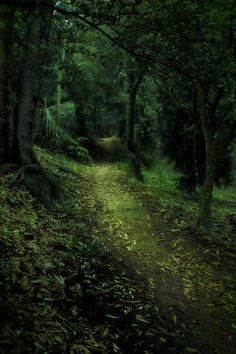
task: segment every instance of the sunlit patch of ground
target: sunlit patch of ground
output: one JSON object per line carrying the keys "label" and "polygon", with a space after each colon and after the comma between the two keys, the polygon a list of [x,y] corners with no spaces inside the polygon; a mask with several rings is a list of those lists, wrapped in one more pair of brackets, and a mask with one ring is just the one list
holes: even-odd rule
{"label": "sunlit patch of ground", "polygon": [[[167,207],[159,202],[157,197],[144,185],[140,185],[135,189],[136,182],[131,181],[122,170],[112,163],[100,163],[86,169],[85,174],[91,187],[90,202],[102,224],[100,229],[96,226],[92,232],[104,243],[109,251],[132,272],[142,279],[148,279],[149,285],[149,292],[158,299],[162,313],[175,324],[193,335],[201,348],[201,352],[212,353],[235,353],[235,319],[234,314],[235,288],[234,271],[235,259],[232,254],[222,265],[221,255],[214,249],[206,247],[194,241],[194,236],[186,232],[183,216],[178,215],[179,211],[171,210],[171,205]],[[183,222],[183,228],[179,220]],[[103,229],[108,231],[102,233]]]}

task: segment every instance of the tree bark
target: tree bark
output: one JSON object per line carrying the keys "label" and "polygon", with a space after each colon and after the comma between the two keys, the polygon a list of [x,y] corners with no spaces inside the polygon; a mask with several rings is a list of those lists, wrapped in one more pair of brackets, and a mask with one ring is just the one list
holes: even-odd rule
{"label": "tree bark", "polygon": [[203,107],[201,116],[203,133],[204,134],[205,148],[206,157],[205,168],[205,176],[200,203],[199,214],[200,223],[205,231],[209,232],[211,228],[211,208],[213,191],[215,179],[215,136],[214,138],[215,131],[214,127],[215,123],[215,117],[218,106],[223,95],[223,89],[219,89],[218,93],[217,93],[213,102],[208,102],[208,97],[209,89],[205,89],[203,95]]}
{"label": "tree bark", "polygon": [[86,124],[86,119],[85,119],[83,103],[78,103],[77,101],[75,102],[74,103],[75,106],[76,122],[77,133],[79,137],[84,137],[88,138],[88,132]]}
{"label": "tree bark", "polygon": [[126,134],[127,133],[126,130],[126,120],[125,115],[121,117],[119,123],[118,137],[123,140],[125,140]]}
{"label": "tree bark", "polygon": [[13,117],[13,105],[12,82],[13,48],[13,41],[12,37],[14,16],[14,9],[10,8],[10,9],[5,6],[0,5],[0,16],[1,20],[0,29],[0,94],[0,165],[8,162],[12,162],[12,157],[14,148],[13,145],[14,130]]}
{"label": "tree bark", "polygon": [[33,151],[33,135],[35,116],[37,106],[40,83],[41,66],[42,66],[44,53],[49,36],[53,16],[52,11],[40,9],[35,13],[31,13],[29,20],[29,35],[28,42],[25,49],[24,56],[24,61],[20,78],[20,88],[18,94],[19,98],[17,106],[17,135],[18,149],[20,164],[26,166],[35,162],[35,157]]}
{"label": "tree bark", "polygon": [[143,180],[143,176],[141,170],[141,165],[139,157],[136,132],[137,126],[137,109],[136,104],[137,92],[144,75],[141,71],[136,79],[132,71],[130,71],[128,77],[129,81],[129,85],[128,89],[129,97],[128,116],[127,125],[127,148],[128,160],[131,171],[134,176],[139,180]]}
{"label": "tree bark", "polygon": [[57,77],[56,86],[56,120],[58,124],[60,124],[61,108],[62,89],[62,85],[61,85],[63,77],[63,73],[62,66],[64,62],[65,58],[65,51],[64,47],[62,47],[59,54],[59,61],[56,66],[56,73]]}
{"label": "tree bark", "polygon": [[34,125],[39,92],[42,66],[44,62],[44,57],[47,51],[48,42],[53,16],[53,11],[48,9],[40,8],[35,13],[31,13],[29,17],[29,25],[28,29],[29,37],[24,52],[24,63],[22,67],[20,79],[20,86],[18,94],[18,100],[16,114],[16,142],[16,156],[20,166],[20,182],[24,183],[31,191],[46,207],[51,208],[54,200],[59,197],[59,189],[57,185],[39,164],[33,150],[33,145]]}
{"label": "tree bark", "polygon": [[204,184],[202,190],[202,194],[200,206],[200,221],[202,226],[208,231],[210,230],[211,222],[211,206],[213,189],[215,177],[215,149],[214,132],[211,120],[203,116],[202,119],[202,123],[204,135],[205,142],[206,160],[205,173],[205,177]]}
{"label": "tree bark", "polygon": [[193,90],[192,96],[193,114],[194,129],[193,144],[193,156],[194,166],[195,184],[195,189],[198,184],[199,186],[199,174],[197,156],[197,144],[198,126],[198,121],[197,102],[197,90]]}
{"label": "tree bark", "polygon": [[0,47],[0,164],[3,164],[5,161],[5,154],[4,133],[4,128],[6,120],[6,72],[7,62],[6,58],[7,54],[6,53],[5,32],[6,24],[4,20],[5,18],[6,20],[6,9],[1,6],[0,11],[0,16],[2,20],[1,26]]}

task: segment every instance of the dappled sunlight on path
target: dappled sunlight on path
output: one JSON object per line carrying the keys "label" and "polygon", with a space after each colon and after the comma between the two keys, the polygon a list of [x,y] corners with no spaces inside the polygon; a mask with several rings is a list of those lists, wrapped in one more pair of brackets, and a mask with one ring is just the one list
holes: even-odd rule
{"label": "dappled sunlight on path", "polygon": [[[129,180],[121,170],[115,164],[107,163],[99,163],[86,168],[86,177],[90,187],[89,206],[100,220],[100,226],[93,229],[94,236],[98,237],[118,261],[125,265],[132,275],[148,281],[149,287],[148,292],[160,306],[160,312],[169,324],[193,337],[193,342],[199,350],[199,342],[201,353],[235,353],[235,348],[227,324],[227,316],[224,312],[224,302],[225,294],[219,271],[208,260],[201,247],[192,242],[190,237],[178,234],[171,224],[162,219],[156,214],[150,212],[150,205],[141,197],[141,193],[133,191],[129,185]],[[145,191],[146,186],[140,187]]]}

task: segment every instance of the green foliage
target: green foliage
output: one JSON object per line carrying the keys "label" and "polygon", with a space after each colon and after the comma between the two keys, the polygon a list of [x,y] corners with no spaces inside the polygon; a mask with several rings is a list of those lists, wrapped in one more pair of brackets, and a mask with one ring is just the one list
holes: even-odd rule
{"label": "green foliage", "polygon": [[[89,163],[93,161],[92,160],[91,157],[90,157],[87,149],[72,140],[68,138],[69,139],[65,139],[65,142],[64,149],[66,153],[69,157],[73,158],[78,161],[85,163]],[[74,143],[73,145],[68,145],[66,144],[71,144]]]}
{"label": "green foliage", "polygon": [[39,114],[37,118],[36,127],[36,142],[52,151],[55,151],[60,150],[63,144],[64,138],[66,132],[59,126],[51,109],[47,107],[45,107],[41,109]]}
{"label": "green foliage", "polygon": [[50,150],[50,151],[66,153],[70,157],[75,159],[81,162],[87,163],[91,162],[91,157],[90,157],[87,149],[82,145],[87,142],[86,138],[74,138],[71,136],[75,122],[75,115],[71,112],[74,107],[70,104],[65,104],[67,105],[63,105],[62,114],[60,118],[60,122],[56,121],[55,107],[46,107],[42,108],[38,116],[37,122],[36,141],[39,145],[44,147]]}
{"label": "green foliage", "polygon": [[181,194],[178,190],[178,181],[181,175],[174,167],[166,158],[159,158],[155,157],[155,163],[154,167],[144,170],[144,174],[146,182],[155,193],[155,194],[160,195],[160,199],[164,200],[170,203],[174,203],[178,200],[175,199]]}

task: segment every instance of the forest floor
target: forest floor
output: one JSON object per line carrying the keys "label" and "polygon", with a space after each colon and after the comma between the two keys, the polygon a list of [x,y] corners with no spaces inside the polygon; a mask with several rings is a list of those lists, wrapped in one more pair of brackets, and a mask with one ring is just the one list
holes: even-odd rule
{"label": "forest floor", "polygon": [[[40,161],[60,183],[63,198],[52,211],[46,211],[23,187],[14,187],[14,173],[1,177],[0,212],[1,251],[0,266],[0,318],[1,322],[0,353],[60,353],[81,354],[100,353],[179,354],[188,353],[211,354],[236,354],[236,288],[235,269],[236,261],[232,242],[218,243],[219,237],[212,242],[198,234],[188,214],[195,215],[188,212],[190,202],[175,195],[168,203],[164,197],[147,183],[138,183],[127,173],[122,164],[109,161],[111,156],[102,161],[87,166],[78,164],[59,155],[50,155],[41,149],[37,150]],[[215,215],[226,224],[226,214]],[[228,219],[232,221],[232,210],[230,206]],[[233,223],[227,234],[233,236]],[[178,197],[179,205],[173,201]]]}
{"label": "forest floor", "polygon": [[122,170],[113,163],[99,163],[85,170],[87,182],[91,186],[90,190],[89,203],[92,203],[92,209],[103,224],[102,228],[110,230],[104,234],[101,228],[94,227],[93,232],[103,243],[116,260],[124,264],[131,274],[148,283],[147,290],[159,307],[161,315],[173,330],[186,332],[186,336],[193,335],[193,341],[201,353],[235,353],[236,343],[231,327],[233,314],[225,309],[227,294],[225,287],[224,277],[218,263],[207,250],[196,242],[186,233],[177,229],[174,221],[166,220],[157,197],[155,199],[148,189],[141,184],[135,188],[130,184]]}

